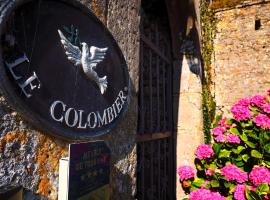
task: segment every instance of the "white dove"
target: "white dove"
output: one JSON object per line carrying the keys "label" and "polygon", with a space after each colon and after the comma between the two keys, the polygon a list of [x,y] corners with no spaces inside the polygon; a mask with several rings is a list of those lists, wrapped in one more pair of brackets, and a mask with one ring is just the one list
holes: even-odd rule
{"label": "white dove", "polygon": [[61,39],[61,43],[62,43],[65,50],[65,54],[67,55],[68,60],[69,60],[76,65],[74,66],[79,66],[81,65],[83,70],[87,77],[96,82],[99,87],[101,94],[104,94],[107,88],[107,76],[100,78],[96,72],[95,69],[98,63],[100,63],[104,58],[108,49],[109,48],[99,48],[91,45],[90,50],[88,46],[85,42],[80,43],[82,44],[82,52],[78,47],[73,45],[63,34],[59,29],[58,32]]}

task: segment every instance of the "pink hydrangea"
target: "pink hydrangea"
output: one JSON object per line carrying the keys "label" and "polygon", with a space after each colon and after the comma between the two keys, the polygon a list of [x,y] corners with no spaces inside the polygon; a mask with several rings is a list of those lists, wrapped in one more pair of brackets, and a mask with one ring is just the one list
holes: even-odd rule
{"label": "pink hydrangea", "polygon": [[202,144],[198,146],[196,152],[196,156],[201,160],[203,159],[212,157],[214,154],[212,147],[210,145]]}
{"label": "pink hydrangea", "polygon": [[250,103],[253,105],[261,107],[262,106],[266,103],[265,100],[266,99],[262,96],[260,95],[256,95],[250,98]]}
{"label": "pink hydrangea", "polygon": [[187,180],[193,178],[195,175],[193,168],[189,166],[180,166],[177,171],[181,181]]}
{"label": "pink hydrangea", "polygon": [[228,118],[224,118],[222,119],[218,122],[219,127],[220,126],[224,126],[227,119]]}
{"label": "pink hydrangea", "polygon": [[266,183],[270,184],[270,173],[269,169],[265,168],[267,167],[262,166],[258,166],[253,168],[249,175],[249,178],[252,183],[257,186],[258,185],[262,183]]}
{"label": "pink hydrangea", "polygon": [[222,118],[224,119],[221,119],[218,123],[219,126],[224,127],[228,129],[232,127],[232,125],[230,124],[226,124],[227,118]]}
{"label": "pink hydrangea", "polygon": [[213,135],[217,136],[224,133],[226,131],[221,127],[217,127],[213,129],[212,132]]}
{"label": "pink hydrangea", "polygon": [[264,112],[269,113],[270,113],[270,104],[268,103],[264,105],[263,104],[263,108]]}
{"label": "pink hydrangea", "polygon": [[233,134],[229,134],[228,136],[227,134],[227,139],[228,143],[239,144],[240,144],[240,139],[237,135]]}
{"label": "pink hydrangea", "polygon": [[238,167],[232,164],[226,166],[221,169],[221,173],[224,177],[225,175],[226,180],[229,181],[234,180],[238,182],[238,183],[242,183],[248,180],[248,176],[246,172],[241,171]]}
{"label": "pink hydrangea", "polygon": [[227,137],[223,134],[222,134],[218,135],[218,136],[214,138],[216,142],[225,142],[226,138]]}
{"label": "pink hydrangea", "polygon": [[263,114],[258,114],[257,116],[253,118],[253,120],[257,126],[261,127],[262,128],[270,128],[270,119],[267,115]]}
{"label": "pink hydrangea", "polygon": [[238,100],[237,105],[238,105],[247,106],[245,107],[249,106],[251,102],[249,98],[243,98]]}
{"label": "pink hydrangea", "polygon": [[234,105],[231,109],[232,115],[233,113],[233,118],[236,120],[240,121],[243,120],[247,120],[251,118],[251,113],[249,109],[248,108],[248,107],[240,105]]}
{"label": "pink hydrangea", "polygon": [[191,192],[189,196],[189,200],[214,200],[212,199],[217,200],[225,200],[226,198],[221,195],[217,192],[213,192],[207,189],[201,188],[202,189],[198,189]]}
{"label": "pink hydrangea", "polygon": [[207,169],[206,171],[205,169],[205,174],[209,176],[211,176],[215,173],[215,169]]}
{"label": "pink hydrangea", "polygon": [[246,186],[244,185],[240,185],[240,184],[236,186],[235,189],[234,194],[234,198],[237,200],[246,200],[245,194]]}

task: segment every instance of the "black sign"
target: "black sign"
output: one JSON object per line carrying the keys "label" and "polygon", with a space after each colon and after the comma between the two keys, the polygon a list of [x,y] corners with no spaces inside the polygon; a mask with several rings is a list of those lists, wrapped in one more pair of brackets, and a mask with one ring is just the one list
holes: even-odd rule
{"label": "black sign", "polygon": [[71,144],[69,152],[69,160],[70,164],[69,169],[68,199],[72,199],[73,200],[77,199],[81,200],[85,199],[106,200],[110,200],[110,188],[109,184],[110,180],[110,151],[106,144],[102,141],[98,141],[96,142],[76,144]]}
{"label": "black sign", "polygon": [[110,33],[98,19],[86,8],[75,1],[45,0],[41,1],[31,1],[18,5],[11,0],[1,13],[0,23],[1,43],[1,54],[0,81],[3,92],[8,98],[22,113],[28,120],[45,131],[50,132],[58,136],[70,139],[82,140],[105,133],[112,129],[123,116],[128,107],[129,99],[129,79],[126,62],[118,46]]}

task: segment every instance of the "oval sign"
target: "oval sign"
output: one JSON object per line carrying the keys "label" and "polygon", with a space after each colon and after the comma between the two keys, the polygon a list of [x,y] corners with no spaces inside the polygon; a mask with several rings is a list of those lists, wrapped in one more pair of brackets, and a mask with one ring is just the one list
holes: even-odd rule
{"label": "oval sign", "polygon": [[103,134],[111,130],[123,116],[129,104],[129,79],[127,65],[119,47],[107,29],[87,8],[75,1],[65,1],[44,0],[40,1],[14,1],[1,5],[2,9],[0,21],[1,45],[1,57],[0,80],[2,89],[5,95],[24,116],[37,127],[54,135],[73,140],[82,140]]}

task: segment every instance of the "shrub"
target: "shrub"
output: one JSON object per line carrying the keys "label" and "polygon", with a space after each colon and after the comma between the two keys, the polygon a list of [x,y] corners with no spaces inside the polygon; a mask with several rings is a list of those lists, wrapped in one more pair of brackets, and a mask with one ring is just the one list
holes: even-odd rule
{"label": "shrub", "polygon": [[178,168],[178,172],[182,186],[185,191],[189,195],[188,199],[206,200],[210,199],[243,200],[259,200],[270,199],[270,193],[269,189],[270,179],[270,89],[267,96],[255,95],[254,97],[241,99],[230,109],[232,118],[224,118],[219,121],[216,126],[212,129],[212,133],[214,140],[211,145],[202,144],[197,147],[196,154],[195,164],[197,172],[195,177],[194,170],[188,166],[182,166]]}

